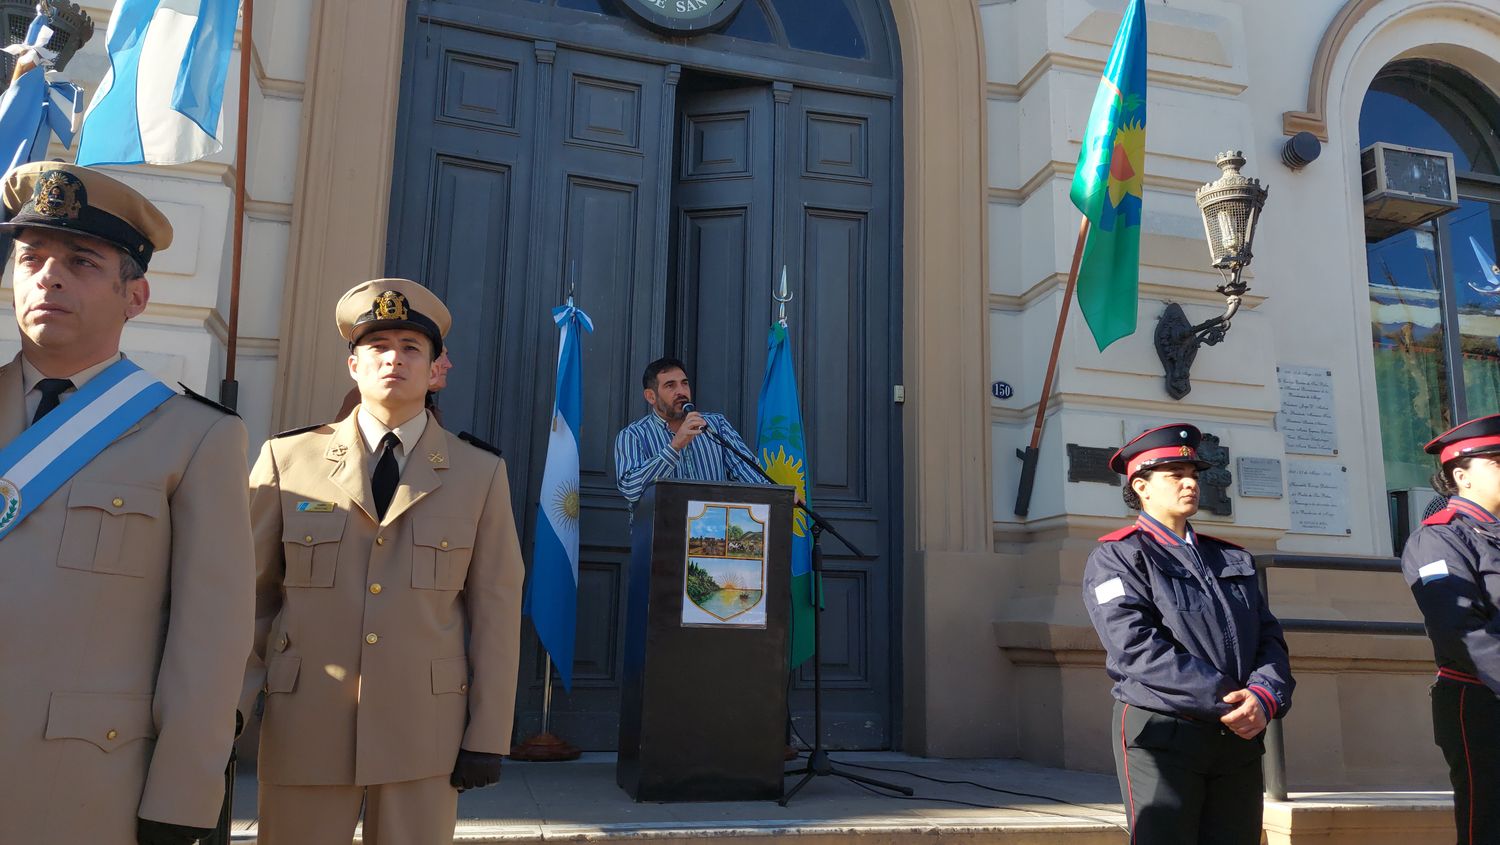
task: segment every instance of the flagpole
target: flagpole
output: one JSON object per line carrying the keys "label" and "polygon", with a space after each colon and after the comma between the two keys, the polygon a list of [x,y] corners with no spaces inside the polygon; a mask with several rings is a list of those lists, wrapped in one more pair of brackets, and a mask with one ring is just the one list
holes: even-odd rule
{"label": "flagpole", "polygon": [[1089,218],[1085,215],[1081,215],[1080,225],[1049,359],[1029,444],[1025,450],[1017,450],[1017,455],[1023,462],[1014,514],[1023,517],[1027,516],[1039,455],[1039,446],[1045,423],[1045,418],[1055,378],[1062,340],[1070,310],[1089,228]]}
{"label": "flagpole", "polygon": [[226,372],[220,388],[220,402],[231,408],[237,408],[238,385],[236,378],[240,289],[241,285],[246,191],[248,131],[249,85],[253,36],[253,0],[242,0],[242,17],[240,47],[238,116],[235,165],[234,214],[229,312],[227,327]]}
{"label": "flagpole", "polygon": [[551,672],[552,666],[550,654],[545,654],[544,673],[543,708],[542,712],[541,733],[546,734],[550,733],[550,713],[552,690]]}

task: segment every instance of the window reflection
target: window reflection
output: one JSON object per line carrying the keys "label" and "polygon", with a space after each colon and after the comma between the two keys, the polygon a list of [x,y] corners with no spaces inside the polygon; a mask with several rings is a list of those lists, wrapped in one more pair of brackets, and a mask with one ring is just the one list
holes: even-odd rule
{"label": "window reflection", "polygon": [[1462,419],[1500,412],[1500,267],[1496,267],[1496,245],[1500,240],[1500,192],[1484,176],[1500,173],[1500,140],[1496,130],[1500,103],[1475,80],[1455,67],[1433,61],[1400,61],[1382,70],[1364,99],[1359,123],[1361,148],[1378,141],[1453,153],[1461,206],[1424,226],[1366,245],[1376,381],[1387,485],[1392,490],[1428,485],[1433,463],[1421,449],[1425,442]]}
{"label": "window reflection", "polygon": [[1423,452],[1423,444],[1449,427],[1439,270],[1436,259],[1434,230],[1428,228],[1402,233],[1367,247],[1367,256],[1376,378],[1387,483],[1392,490],[1426,485],[1432,469],[1430,457]]}
{"label": "window reflection", "polygon": [[747,0],[733,18],[723,34],[731,37],[763,43],[777,43],[765,12],[758,0]]}
{"label": "window reflection", "polygon": [[1372,84],[1363,104],[1360,120],[1361,148],[1376,140],[1408,146],[1446,151],[1455,154],[1455,167],[1460,173],[1473,172],[1494,175],[1500,174],[1495,155],[1497,139],[1494,111],[1486,112],[1481,103],[1489,98],[1476,81],[1450,66],[1428,61],[1403,61],[1388,66]]}
{"label": "window reflection", "polygon": [[1455,285],[1467,412],[1470,417],[1500,413],[1500,305],[1500,267],[1496,266],[1497,229],[1500,225],[1500,205],[1468,199],[1447,216],[1450,237]]}
{"label": "window reflection", "polygon": [[853,58],[867,58],[866,44],[845,0],[772,0],[790,46],[794,48]]}

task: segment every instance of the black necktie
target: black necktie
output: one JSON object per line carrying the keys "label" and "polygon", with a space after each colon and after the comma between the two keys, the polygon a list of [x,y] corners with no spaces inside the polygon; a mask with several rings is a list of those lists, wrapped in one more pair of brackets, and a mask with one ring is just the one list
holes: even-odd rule
{"label": "black necktie", "polygon": [[372,490],[377,511],[377,519],[382,521],[398,485],[400,472],[394,450],[401,442],[395,433],[387,433],[379,444],[382,450],[372,477]]}
{"label": "black necktie", "polygon": [[35,387],[42,395],[32,420],[32,425],[40,420],[60,404],[60,397],[63,392],[74,387],[73,381],[67,379],[45,378],[38,381]]}

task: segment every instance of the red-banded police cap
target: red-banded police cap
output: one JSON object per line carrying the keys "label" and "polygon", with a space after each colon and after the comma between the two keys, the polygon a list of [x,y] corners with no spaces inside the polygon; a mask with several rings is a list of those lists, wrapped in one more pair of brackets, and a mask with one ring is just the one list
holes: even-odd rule
{"label": "red-banded police cap", "polygon": [[1199,457],[1198,450],[1202,435],[1196,427],[1186,423],[1175,423],[1146,431],[1132,440],[1112,455],[1108,466],[1115,472],[1133,478],[1139,473],[1156,466],[1172,463],[1192,463],[1200,469],[1207,469],[1211,464]]}
{"label": "red-banded police cap", "polygon": [[1441,465],[1458,458],[1478,455],[1500,453],[1500,413],[1470,420],[1454,427],[1427,443],[1424,448],[1427,453],[1439,455]]}

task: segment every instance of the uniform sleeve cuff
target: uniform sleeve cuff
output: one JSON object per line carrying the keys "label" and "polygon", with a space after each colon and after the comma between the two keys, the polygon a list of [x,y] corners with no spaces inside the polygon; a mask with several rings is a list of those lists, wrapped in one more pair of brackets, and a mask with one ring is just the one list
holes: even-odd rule
{"label": "uniform sleeve cuff", "polygon": [[1265,711],[1268,721],[1274,718],[1279,709],[1277,703],[1275,696],[1265,687],[1258,685],[1252,685],[1247,688],[1256,695]]}

